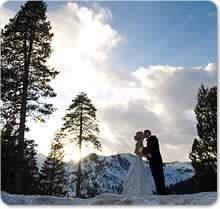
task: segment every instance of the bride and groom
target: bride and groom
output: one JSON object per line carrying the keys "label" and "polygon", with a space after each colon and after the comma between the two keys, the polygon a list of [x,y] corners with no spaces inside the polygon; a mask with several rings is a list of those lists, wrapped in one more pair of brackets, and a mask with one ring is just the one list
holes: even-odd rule
{"label": "bride and groom", "polygon": [[[162,158],[160,153],[159,144],[158,140],[156,136],[152,135],[150,130],[146,130],[143,132],[137,132],[134,138],[135,142],[136,140],[135,153],[136,155],[133,163],[130,168],[127,176],[124,183],[124,189],[121,195],[146,195],[153,194],[150,185],[150,180],[142,160],[142,157],[146,157],[149,162],[150,167],[153,178],[155,183],[156,189],[157,194],[161,195],[166,194],[165,182],[164,180],[163,165]],[[147,143],[147,147],[144,147],[143,142],[146,137]]]}

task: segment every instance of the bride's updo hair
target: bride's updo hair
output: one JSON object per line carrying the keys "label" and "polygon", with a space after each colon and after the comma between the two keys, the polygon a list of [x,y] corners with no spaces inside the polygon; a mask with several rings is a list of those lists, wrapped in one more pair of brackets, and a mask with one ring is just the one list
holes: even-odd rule
{"label": "bride's updo hair", "polygon": [[134,136],[134,140],[138,141],[140,138],[141,137],[143,136],[143,132],[141,131],[136,132],[136,135]]}

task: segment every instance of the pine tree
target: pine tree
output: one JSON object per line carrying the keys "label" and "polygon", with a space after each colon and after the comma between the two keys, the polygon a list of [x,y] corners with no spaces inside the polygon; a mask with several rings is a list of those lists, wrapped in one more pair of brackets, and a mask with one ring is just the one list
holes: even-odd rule
{"label": "pine tree", "polygon": [[[1,158],[1,174],[2,190],[6,191],[10,193],[16,193],[16,176],[18,172],[19,166],[19,157],[18,153],[19,149],[18,142],[18,131],[14,131],[14,128],[11,123],[6,123],[2,130],[1,141],[1,149],[2,153]],[[36,159],[36,145],[33,140],[25,139],[24,146],[24,171],[22,176],[23,182],[21,193],[26,194],[36,194],[38,191],[38,169]]]}
{"label": "pine tree", "polygon": [[39,177],[37,163],[36,155],[37,153],[36,149],[37,145],[34,142],[34,140],[28,140],[26,139],[24,143],[25,143],[24,156],[24,170],[23,177],[22,194],[37,194],[39,191]]}
{"label": "pine tree", "polygon": [[215,86],[210,89],[206,88],[202,85],[198,93],[198,102],[195,108],[195,112],[197,121],[197,130],[199,138],[194,139],[192,150],[189,156],[192,161],[192,164],[196,172],[196,173],[193,179],[194,186],[194,190],[198,192],[199,191],[211,191],[217,189],[217,87]]}
{"label": "pine tree", "polygon": [[24,135],[28,128],[26,125],[26,117],[30,116],[39,121],[44,121],[44,116],[48,116],[53,113],[55,109],[52,104],[46,102],[46,98],[55,97],[56,95],[51,87],[48,83],[59,73],[53,69],[48,67],[46,63],[52,51],[51,46],[51,42],[53,35],[51,32],[51,27],[46,15],[47,7],[46,3],[42,1],[28,1],[21,8],[19,12],[14,17],[10,19],[8,23],[1,32],[1,67],[2,79],[1,86],[3,106],[2,109],[2,118],[7,121],[8,120],[15,116],[17,125],[19,126],[18,142],[19,150],[19,162],[16,162],[20,165],[17,169],[21,171],[17,173],[17,193],[20,193],[22,183],[21,181],[24,170]]}
{"label": "pine tree", "polygon": [[65,195],[64,189],[65,185],[65,163],[63,162],[64,154],[64,146],[62,140],[61,142],[61,137],[60,133],[57,133],[51,146],[51,150],[48,156],[44,162],[43,166],[40,173],[40,187],[41,193],[46,195],[63,196]]}
{"label": "pine tree", "polygon": [[[83,144],[87,145],[91,143],[92,144],[93,144],[95,149],[101,150],[101,144],[97,139],[97,135],[99,132],[98,123],[96,119],[96,109],[89,99],[85,93],[80,93],[80,94],[76,96],[76,97],[72,102],[68,109],[66,110],[67,112],[64,118],[63,117],[64,123],[62,129],[61,129],[63,133],[64,134],[69,138],[71,143],[75,143],[78,147],[80,152],[80,157],[81,155],[81,151]],[[81,158],[78,162],[77,179],[76,192],[76,196],[79,197],[81,196],[80,192],[81,178]]]}
{"label": "pine tree", "polygon": [[18,149],[17,142],[18,136],[17,138],[16,132],[14,132],[12,124],[8,123],[2,127],[1,134],[1,189],[5,191],[10,193],[14,193],[15,180],[18,156]]}

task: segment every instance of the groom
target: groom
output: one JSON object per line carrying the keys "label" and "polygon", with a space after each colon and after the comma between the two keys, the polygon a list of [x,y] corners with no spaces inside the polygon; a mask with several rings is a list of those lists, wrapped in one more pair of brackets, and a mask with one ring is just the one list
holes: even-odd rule
{"label": "groom", "polygon": [[162,158],[160,153],[159,144],[157,137],[155,135],[151,135],[151,131],[150,130],[146,130],[144,131],[144,135],[143,137],[147,139],[147,152],[148,154],[146,156],[149,161],[150,168],[153,176],[156,188],[156,190],[159,195],[163,195],[166,194],[165,182],[164,178],[163,165]]}

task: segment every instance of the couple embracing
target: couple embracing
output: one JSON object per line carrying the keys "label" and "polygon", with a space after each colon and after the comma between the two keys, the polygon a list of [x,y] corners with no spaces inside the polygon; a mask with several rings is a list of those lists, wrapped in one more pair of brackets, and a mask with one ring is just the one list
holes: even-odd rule
{"label": "couple embracing", "polygon": [[[152,190],[150,186],[150,180],[142,160],[142,157],[146,157],[149,162],[150,167],[153,178],[155,183],[157,194],[161,195],[165,195],[166,193],[165,183],[164,179],[163,166],[162,158],[160,153],[159,144],[158,140],[156,136],[152,135],[150,130],[146,130],[143,132],[137,132],[134,138],[135,142],[136,140],[135,153],[136,155],[133,163],[130,168],[127,176],[124,183],[124,189],[121,195],[147,195],[152,194]],[[144,147],[144,138],[147,142],[147,147]]]}

